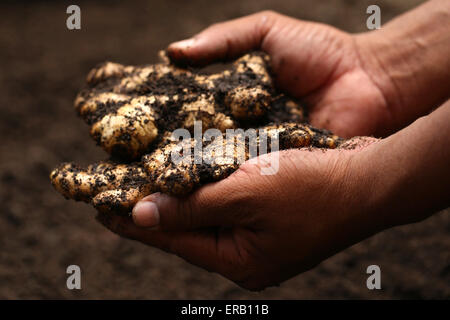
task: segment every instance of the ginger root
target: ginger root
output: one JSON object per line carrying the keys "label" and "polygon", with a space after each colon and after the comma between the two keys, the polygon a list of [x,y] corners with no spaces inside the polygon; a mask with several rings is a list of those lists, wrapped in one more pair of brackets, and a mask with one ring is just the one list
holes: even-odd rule
{"label": "ginger root", "polygon": [[[90,125],[91,136],[114,159],[83,167],[70,163],[62,163],[49,176],[56,190],[67,198],[88,202],[100,211],[127,215],[138,200],[149,194],[157,191],[178,196],[186,195],[202,185],[225,178],[237,170],[242,163],[254,156],[254,147],[246,135],[247,129],[260,128],[255,137],[258,147],[268,141],[266,152],[271,152],[278,146],[279,150],[308,147],[317,148],[336,148],[345,141],[325,130],[317,129],[305,123],[305,112],[298,102],[277,91],[272,82],[269,57],[261,53],[250,53],[236,60],[230,69],[214,74],[206,74],[178,67],[170,63],[166,56],[162,54],[163,62],[155,65],[129,66],[108,62],[93,69],[87,77],[87,87],[80,92],[75,101],[76,112]],[[212,139],[203,136],[200,140],[192,138],[180,142],[171,140],[171,134],[175,129],[183,128],[193,133],[195,121],[201,121],[203,132],[214,127],[219,130],[219,135]],[[195,162],[194,151],[199,143],[202,148],[202,162]],[[227,130],[241,128],[233,139],[228,139]],[[183,161],[173,161],[174,152],[182,155]],[[277,133],[278,141],[271,138],[273,133]]]}

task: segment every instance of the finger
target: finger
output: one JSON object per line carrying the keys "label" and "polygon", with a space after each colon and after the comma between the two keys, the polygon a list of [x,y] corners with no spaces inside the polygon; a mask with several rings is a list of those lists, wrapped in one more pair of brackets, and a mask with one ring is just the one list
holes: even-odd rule
{"label": "finger", "polygon": [[191,263],[207,270],[222,273],[225,271],[221,268],[223,264],[221,259],[224,255],[223,253],[219,255],[218,250],[223,248],[217,243],[217,236],[215,230],[203,230],[201,231],[177,232],[169,232],[161,231],[147,232],[137,239],[138,240],[144,243],[161,249],[165,251],[176,255]]}
{"label": "finger", "polygon": [[212,25],[197,35],[190,39],[185,40],[173,43],[168,48],[168,53],[171,58],[179,63],[183,63],[193,65],[205,65],[213,61],[223,60],[227,60],[252,50],[259,49],[264,39],[274,22],[280,15],[270,11],[265,11],[259,13],[225,22]]}
{"label": "finger", "polygon": [[235,173],[229,177],[218,182],[207,185],[201,188],[188,197],[178,198],[159,193],[153,194],[146,197],[136,204],[133,210],[132,216],[136,225],[143,227],[158,227],[164,230],[190,230],[204,227],[219,226],[231,226],[240,224],[244,222],[241,218],[246,216],[251,217],[246,212],[249,208],[249,202],[244,199],[250,199],[251,189],[247,180],[236,178],[241,175]]}
{"label": "finger", "polygon": [[150,193],[151,185],[143,185],[136,188],[132,187],[127,190],[118,189],[110,190],[105,191],[98,194],[92,199],[92,204],[98,211],[108,213],[112,213],[120,215],[129,215],[132,209],[139,199],[143,198]]}
{"label": "finger", "polygon": [[[129,238],[158,248],[164,251],[175,254],[189,262],[207,270],[221,273],[225,272],[224,267],[223,258],[232,254],[232,241],[219,241],[219,233],[218,229],[186,232],[177,232],[155,231],[139,227],[133,224],[130,218],[99,213],[97,219],[99,222],[111,231],[123,237]],[[222,243],[226,243],[225,247]],[[228,235],[227,238],[231,239]]]}

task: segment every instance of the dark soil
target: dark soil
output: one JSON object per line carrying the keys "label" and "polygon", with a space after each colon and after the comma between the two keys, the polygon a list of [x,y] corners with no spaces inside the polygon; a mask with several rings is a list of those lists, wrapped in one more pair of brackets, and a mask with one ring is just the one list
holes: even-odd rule
{"label": "dark soil", "polygon": [[[243,66],[244,72],[238,72],[236,64],[228,69],[230,75],[223,75],[213,81],[214,86],[211,90],[204,84],[195,80],[196,74],[204,74],[203,70],[190,68],[192,73],[175,73],[186,71],[171,65],[173,72],[161,74],[153,70],[144,81],[132,90],[120,84],[124,78],[137,76],[146,68],[152,68],[154,65],[133,66],[132,70],[104,79],[89,82],[84,89],[80,91],[80,96],[83,97],[83,102],[77,105],[79,111],[83,108],[83,104],[98,95],[113,92],[128,95],[129,99],[141,97],[162,96],[168,97],[167,101],[148,104],[154,111],[155,124],[159,134],[144,154],[153,152],[167,134],[182,126],[185,119],[179,115],[180,108],[186,103],[194,102],[200,96],[213,97],[215,111],[230,116],[238,123],[231,114],[231,107],[227,107],[226,98],[230,92],[238,88],[243,89],[250,89],[258,87],[269,95],[273,96],[274,108],[283,104],[284,96],[275,90],[271,83],[266,83],[246,65],[246,61],[240,61],[239,65]],[[79,112],[87,124],[92,125],[107,115],[113,115],[117,113],[118,109],[127,103],[120,99],[116,101],[111,98],[106,102],[96,102],[95,109],[88,112]],[[145,112],[139,107],[134,107],[138,111],[135,117],[128,115],[129,128],[125,128],[120,137],[121,140],[129,141],[131,129],[135,129],[134,125],[139,117]],[[121,150],[120,145],[112,149],[112,155],[123,160],[139,160],[141,155],[131,155],[125,150]],[[256,105],[272,105],[272,100],[261,94],[254,98],[248,108],[249,115],[253,113],[251,108]],[[260,117],[254,124],[258,127],[269,123]],[[100,146],[101,135],[95,133],[93,137]],[[261,52],[253,52],[252,56],[269,57]],[[270,71],[269,64],[264,60],[264,66]],[[243,124],[238,124],[238,128],[243,128]],[[279,122],[283,119],[270,119]],[[287,115],[286,106],[283,110]]]}
{"label": "dark soil", "polygon": [[[450,215],[443,212],[420,223],[388,230],[348,249],[329,259],[316,268],[282,284],[259,293],[251,293],[218,276],[195,267],[174,256],[129,240],[122,239],[106,230],[94,220],[95,212],[89,205],[64,200],[49,183],[48,173],[60,162],[69,161],[86,164],[105,158],[105,154],[89,137],[87,125],[77,117],[72,105],[74,97],[83,84],[87,72],[98,63],[107,60],[136,65],[157,62],[157,51],[172,41],[184,38],[217,21],[233,18],[264,9],[273,9],[295,17],[322,21],[353,32],[363,31],[365,27],[365,10],[372,1],[263,0],[253,1],[174,1],[160,2],[145,0],[141,1],[78,1],[82,11],[82,30],[69,32],[65,27],[67,1],[1,1],[0,8],[0,132],[2,138],[0,146],[1,213],[0,218],[0,298],[65,298],[86,299],[97,298],[265,298],[287,299],[308,298],[450,298]],[[382,23],[421,1],[386,1],[376,1],[382,9]],[[380,265],[382,272],[382,291],[369,291],[366,287],[366,267],[372,264]],[[80,265],[82,272],[82,290],[69,291],[66,287],[66,267],[72,264]]]}

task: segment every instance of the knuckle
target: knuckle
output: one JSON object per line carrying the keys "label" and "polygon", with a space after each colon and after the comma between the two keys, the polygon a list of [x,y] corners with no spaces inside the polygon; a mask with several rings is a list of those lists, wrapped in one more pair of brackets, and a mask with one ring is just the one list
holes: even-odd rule
{"label": "knuckle", "polygon": [[267,34],[270,29],[274,25],[275,21],[279,19],[281,15],[271,10],[265,10],[255,14],[256,20],[255,27],[258,33],[262,35]]}
{"label": "knuckle", "polygon": [[245,179],[251,178],[251,177],[256,175],[259,174],[259,169],[256,163],[247,161],[240,166],[238,171],[236,173],[237,177],[241,178],[243,175]]}
{"label": "knuckle", "polygon": [[279,16],[279,15],[276,11],[272,10],[264,10],[259,12],[256,14],[262,17],[273,18],[275,18]]}
{"label": "knuckle", "polygon": [[213,23],[207,27],[204,31],[205,32],[213,31],[219,28],[221,28],[221,26],[225,23],[223,22],[216,22],[214,23]]}
{"label": "knuckle", "polygon": [[266,29],[273,25],[276,21],[281,19],[283,16],[280,14],[272,10],[265,10],[256,14],[257,18],[258,18],[259,24],[258,24],[261,29]]}

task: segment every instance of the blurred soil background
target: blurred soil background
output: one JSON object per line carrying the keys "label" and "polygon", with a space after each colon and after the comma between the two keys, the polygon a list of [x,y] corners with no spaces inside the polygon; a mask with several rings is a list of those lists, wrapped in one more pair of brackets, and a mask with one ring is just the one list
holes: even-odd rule
{"label": "blurred soil background", "polygon": [[[66,28],[66,8],[73,2],[61,1],[16,1],[0,3],[0,194],[0,298],[113,299],[209,298],[234,299],[366,298],[370,299],[401,298],[450,298],[450,217],[448,212],[441,212],[421,223],[395,228],[379,234],[336,255],[315,268],[276,287],[255,294],[241,289],[226,279],[193,266],[179,258],[130,240],[122,239],[106,230],[94,220],[95,212],[89,205],[66,200],[50,186],[48,175],[52,168],[63,161],[73,161],[85,164],[105,158],[105,154],[88,135],[88,127],[75,114],[72,103],[88,72],[97,63],[107,60],[128,64],[152,63],[157,61],[157,52],[171,42],[193,35],[212,23],[238,17],[266,9],[271,9],[294,17],[324,22],[351,32],[365,32],[366,9],[369,4],[378,4],[381,8],[382,23],[419,4],[419,0],[374,1],[358,0],[325,1],[301,0],[153,1],[75,1],[82,11],[82,30],[73,32]],[[76,264],[82,268],[82,290],[69,291],[66,287],[66,266]],[[372,264],[380,265],[382,272],[382,290],[369,291],[366,287],[366,267]]]}

